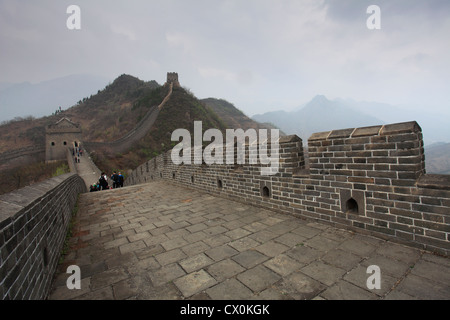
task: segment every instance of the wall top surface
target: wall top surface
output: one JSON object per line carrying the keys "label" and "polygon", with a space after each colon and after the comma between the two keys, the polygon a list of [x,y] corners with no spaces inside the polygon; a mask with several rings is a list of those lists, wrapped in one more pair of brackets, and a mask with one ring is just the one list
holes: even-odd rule
{"label": "wall top surface", "polygon": [[373,126],[357,128],[353,128],[334,130],[315,133],[307,140],[311,141],[340,138],[349,138],[380,135],[381,136],[396,134],[409,133],[414,133],[421,132],[421,129],[415,120],[410,122],[406,122],[393,124]]}

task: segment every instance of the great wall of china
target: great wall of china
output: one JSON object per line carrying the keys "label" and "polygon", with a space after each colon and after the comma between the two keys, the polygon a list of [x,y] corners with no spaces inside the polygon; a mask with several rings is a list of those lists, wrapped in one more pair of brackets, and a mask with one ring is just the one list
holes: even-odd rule
{"label": "great wall of china", "polygon": [[[162,180],[227,198],[290,215],[303,219],[311,220],[364,234],[368,234],[432,252],[448,257],[450,249],[450,176],[425,174],[425,160],[421,128],[416,122],[402,123],[315,133],[308,139],[309,168],[305,167],[302,140],[295,135],[280,137],[280,171],[272,176],[261,176],[259,164],[227,165],[176,165],[171,162],[170,150],[142,164],[129,175],[125,183],[128,186]],[[67,174],[0,196],[1,211],[0,216],[0,297],[4,299],[42,299],[46,297],[58,260],[78,195],[86,191],[86,183],[77,172],[71,156],[67,153],[71,173]],[[149,111],[145,128],[149,128],[156,118],[160,107]],[[137,130],[115,145],[127,144],[142,132]],[[105,145],[116,151],[122,148],[109,144]],[[226,152],[236,152],[235,146]],[[95,149],[101,145],[90,145]]]}
{"label": "great wall of china", "polygon": [[[0,153],[0,169],[5,170],[22,165],[26,165],[38,161],[46,161],[53,160],[50,143],[56,144],[59,147],[63,146],[63,140],[68,141],[76,140],[79,141],[81,136],[73,135],[73,140],[69,137],[73,132],[73,128],[67,127],[65,131],[60,129],[59,136],[50,138],[48,134],[52,134],[54,130],[49,126],[46,130],[46,146],[30,146],[8,152]],[[97,142],[83,141],[83,144],[88,151],[112,154],[122,153],[129,149],[131,145],[143,138],[147,132],[151,129],[158,116],[159,112],[172,95],[173,82],[167,83],[169,87],[169,92],[163,100],[158,106],[153,106],[139,122],[135,128],[122,137],[114,141],[108,142]],[[64,154],[64,150],[59,150],[59,155]]]}
{"label": "great wall of china", "polygon": [[172,93],[173,84],[171,82],[169,85],[169,92],[160,104],[160,105],[152,107],[134,129],[124,136],[114,141],[110,142],[84,142],[84,146],[91,152],[105,152],[111,154],[117,154],[122,153],[126,151],[135,143],[144,137],[147,133],[152,127],[158,116],[159,112],[163,107],[164,105],[169,99]]}
{"label": "great wall of china", "polygon": [[10,168],[17,166],[26,165],[35,162],[36,160],[41,161],[45,161],[45,154],[46,150],[44,146],[29,146],[7,152],[5,152],[0,154],[0,170],[7,170]]}
{"label": "great wall of china", "polygon": [[[0,204],[2,208],[0,215],[0,295],[3,299],[7,297],[17,299],[42,299],[46,297],[57,266],[61,250],[69,225],[76,202],[79,194],[87,191],[89,185],[97,180],[101,172],[87,155],[83,158],[84,172],[78,171],[69,148],[73,146],[72,142],[80,140],[80,132],[76,124],[71,123],[68,119],[63,118],[57,123],[62,122],[63,127],[49,126],[46,131],[46,147],[27,147],[0,155],[0,166],[4,169],[37,161],[53,161],[52,154],[67,159],[71,173],[50,179],[0,196]],[[94,150],[98,152],[117,153],[122,152],[130,147],[136,141],[140,139],[150,130],[160,111],[171,95],[174,81],[178,76],[171,72],[167,78],[172,80],[169,84],[169,92],[160,105],[151,108],[134,130],[118,140],[108,143],[96,143],[82,142],[88,150]],[[179,85],[176,80],[175,85]]]}
{"label": "great wall of china", "polygon": [[171,160],[171,151],[152,159],[135,169],[126,181],[126,186],[162,179],[258,206],[360,232],[367,233],[431,251],[435,251],[448,256],[450,247],[450,176],[425,174],[425,162],[421,129],[415,121],[381,126],[338,130],[313,134],[308,141],[310,168],[305,169],[302,140],[294,135],[280,138],[280,172],[273,176],[262,176],[258,165],[235,165],[174,165]]}

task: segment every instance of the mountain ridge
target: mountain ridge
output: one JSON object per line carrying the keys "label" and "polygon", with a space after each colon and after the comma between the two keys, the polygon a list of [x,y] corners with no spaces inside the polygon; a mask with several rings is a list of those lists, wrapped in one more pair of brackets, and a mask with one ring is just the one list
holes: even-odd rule
{"label": "mountain ridge", "polygon": [[[163,108],[164,122],[156,125],[146,136],[126,153],[118,155],[117,161],[109,161],[105,158],[96,160],[103,161],[104,169],[130,168],[143,162],[148,158],[170,149],[174,142],[170,141],[170,131],[179,128],[189,128],[194,120],[203,120],[208,124],[204,128],[214,127],[222,130],[226,128],[241,128],[245,130],[252,128],[281,128],[280,134],[296,134],[306,141],[312,133],[316,132],[392,123],[363,113],[358,107],[341,99],[329,100],[323,95],[318,95],[299,109],[291,111],[275,111],[249,117],[225,99],[214,98],[198,99],[187,89],[180,87],[175,90],[174,99],[170,99],[167,108]],[[96,93],[78,100],[73,106],[56,113],[36,119],[32,117],[6,123],[0,127],[0,153],[10,150],[37,145],[45,145],[45,126],[55,122],[62,117],[68,117],[73,121],[81,124],[83,131],[83,140],[91,142],[109,142],[119,139],[134,129],[139,122],[147,113],[152,106],[158,105],[167,94],[167,88],[154,80],[144,81],[128,74],[122,74]],[[432,168],[446,173],[446,169],[433,164]],[[287,119],[288,126],[284,126],[279,120]],[[442,162],[442,157],[434,153],[438,159]],[[432,162],[432,157],[427,156],[427,161]],[[385,108],[390,108],[386,103]],[[368,103],[369,107],[374,103]]]}
{"label": "mountain ridge", "polygon": [[302,140],[306,141],[312,133],[331,130],[384,124],[385,122],[377,118],[363,114],[357,110],[352,109],[339,102],[329,100],[323,95],[317,95],[309,102],[304,105],[301,109],[290,111],[275,111],[263,114],[255,115],[251,118],[259,122],[269,121],[281,129],[288,134],[297,134]]}
{"label": "mountain ridge", "polygon": [[[134,130],[141,119],[144,119],[152,107],[159,105],[168,94],[168,86],[158,84],[155,80],[144,81],[130,75],[123,74],[93,95],[80,99],[77,104],[54,114],[36,119],[32,117],[16,121],[11,121],[0,126],[0,135],[4,138],[0,143],[0,152],[33,145],[44,145],[45,139],[45,126],[55,122],[64,116],[68,118],[73,122],[78,123],[82,126],[83,142],[113,142],[125,136]],[[190,91],[180,87],[176,87],[158,115],[157,120],[141,140],[130,146],[129,151],[113,156],[111,160],[105,155],[97,152],[95,156],[98,166],[107,171],[120,169],[124,171],[132,169],[150,157],[170,149],[174,143],[170,139],[172,131],[178,128],[185,128],[191,131],[191,124],[196,120],[203,122],[203,129],[213,128],[225,130],[227,120],[229,125],[238,125],[243,128],[254,127],[267,127],[257,123],[238,110],[229,102],[221,100],[225,110],[221,110],[225,122],[214,111],[214,100],[203,101],[195,97]]]}

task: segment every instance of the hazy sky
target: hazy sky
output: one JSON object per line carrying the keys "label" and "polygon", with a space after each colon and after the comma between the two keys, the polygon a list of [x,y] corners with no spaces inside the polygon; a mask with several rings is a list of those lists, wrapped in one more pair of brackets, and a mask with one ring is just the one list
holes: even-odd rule
{"label": "hazy sky", "polygon": [[[387,0],[290,0],[132,0],[127,1],[95,0],[0,0],[0,82],[39,82],[73,74],[89,74],[103,76],[112,81],[123,73],[164,84],[167,72],[178,72],[181,85],[187,87],[199,98],[213,97],[226,99],[249,115],[274,110],[295,108],[319,94],[326,95],[329,99],[340,98],[384,102],[392,104],[410,104],[450,116],[450,0]],[[69,16],[66,12],[69,5],[78,5],[81,10],[81,30],[69,30],[65,24]],[[381,30],[367,29],[366,22],[371,15],[365,11],[372,4],[380,6]]]}

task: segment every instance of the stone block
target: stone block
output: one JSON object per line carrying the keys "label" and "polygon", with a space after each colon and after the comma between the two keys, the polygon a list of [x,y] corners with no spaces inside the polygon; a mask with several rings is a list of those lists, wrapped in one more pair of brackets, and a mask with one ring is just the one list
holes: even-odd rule
{"label": "stone block", "polygon": [[186,272],[176,263],[172,263],[174,264],[167,265],[150,273],[149,273],[151,281],[153,285],[153,286],[157,287],[159,292],[160,288],[166,285],[170,282],[181,277],[186,275]]}
{"label": "stone block", "polygon": [[287,135],[285,136],[281,136],[279,139],[279,143],[280,145],[288,143],[296,142],[300,142],[303,140],[296,135]]}
{"label": "stone block", "polygon": [[240,282],[235,279],[229,279],[207,290],[206,292],[211,299],[216,300],[249,300],[253,298],[253,292],[246,287]]}
{"label": "stone block", "polygon": [[326,289],[326,286],[318,281],[315,280],[306,275],[301,272],[297,271],[284,278],[274,286],[282,293],[283,296],[287,296],[292,299],[299,300],[308,300],[312,299],[317,296]]}
{"label": "stone block", "polygon": [[264,264],[265,266],[278,274],[282,276],[286,276],[295,271],[300,269],[300,268],[304,265],[284,254],[280,254],[270,260],[266,261]]}
{"label": "stone block", "polygon": [[324,140],[330,135],[331,131],[327,131],[325,132],[313,133],[308,140],[308,142],[309,144],[309,141]]}
{"label": "stone block", "polygon": [[156,259],[162,266],[170,264],[183,259],[187,257],[186,254],[179,249],[176,249],[162,253],[159,254],[155,256]]}
{"label": "stone block", "polygon": [[228,278],[230,278],[246,270],[244,268],[234,261],[230,259],[226,259],[218,262],[207,267],[207,272],[213,276],[217,281],[222,281]]}
{"label": "stone block", "polygon": [[369,136],[378,135],[382,126],[372,126],[368,127],[356,128],[353,133],[351,137],[354,138],[358,137],[362,137]]}
{"label": "stone block", "polygon": [[174,283],[181,292],[183,296],[187,298],[202,291],[207,289],[217,284],[217,281],[213,278],[206,272],[203,269],[196,272],[191,273],[175,280]]}
{"label": "stone block", "polygon": [[380,132],[380,135],[390,135],[397,134],[410,133],[421,132],[421,129],[419,125],[415,121],[411,121],[411,122],[398,123],[394,124],[384,125]]}
{"label": "stone block", "polygon": [[237,276],[237,279],[244,284],[254,292],[260,292],[272,285],[276,282],[281,279],[281,276],[262,265],[259,265],[242,273]]}
{"label": "stone block", "polygon": [[417,182],[417,186],[424,188],[437,189],[450,190],[450,175],[425,174],[420,177]]}
{"label": "stone block", "polygon": [[245,268],[251,268],[269,259],[270,258],[261,253],[255,250],[248,250],[243,252],[242,252],[232,257],[233,260],[238,263]]}

